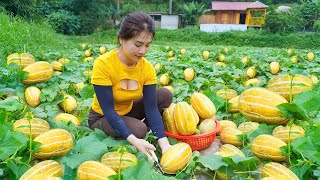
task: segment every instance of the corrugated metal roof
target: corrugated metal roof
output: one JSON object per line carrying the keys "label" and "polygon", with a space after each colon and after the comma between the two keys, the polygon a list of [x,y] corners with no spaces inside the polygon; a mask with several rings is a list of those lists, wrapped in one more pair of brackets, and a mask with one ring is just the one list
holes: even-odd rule
{"label": "corrugated metal roof", "polygon": [[240,11],[249,9],[254,8],[267,8],[268,6],[258,1],[254,2],[228,2],[212,1],[212,10],[238,10]]}

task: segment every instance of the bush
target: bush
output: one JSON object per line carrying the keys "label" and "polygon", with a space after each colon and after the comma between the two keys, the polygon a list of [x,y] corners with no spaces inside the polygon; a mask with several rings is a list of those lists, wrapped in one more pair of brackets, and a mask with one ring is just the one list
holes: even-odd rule
{"label": "bush", "polygon": [[319,20],[314,23],[314,27],[315,31],[319,32],[320,30],[320,20]]}
{"label": "bush", "polygon": [[278,12],[273,11],[266,15],[266,21],[264,25],[263,26],[264,29],[269,32],[294,32],[299,30],[303,28],[305,23],[301,15],[298,11]]}
{"label": "bush", "polygon": [[80,21],[79,17],[74,15],[69,12],[64,10],[60,10],[60,11],[52,13],[47,16],[47,21],[49,24],[56,32],[64,34],[71,35],[77,34],[79,29],[80,29]]}

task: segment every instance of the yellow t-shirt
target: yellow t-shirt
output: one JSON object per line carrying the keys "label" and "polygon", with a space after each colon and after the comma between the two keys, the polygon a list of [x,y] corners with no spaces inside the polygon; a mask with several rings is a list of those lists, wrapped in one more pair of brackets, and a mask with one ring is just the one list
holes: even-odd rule
{"label": "yellow t-shirt", "polygon": [[[95,85],[112,86],[113,95],[114,99],[114,108],[116,112],[120,115],[124,115],[128,113],[132,109],[133,101],[142,97],[143,85],[147,85],[156,84],[157,80],[155,70],[150,62],[143,58],[133,67],[129,67],[122,63],[118,57],[117,53],[117,49],[115,49],[99,57],[94,61],[93,72],[91,78],[91,83]],[[122,88],[121,83],[122,79],[127,79],[134,80],[138,82],[138,88],[134,90],[129,90]],[[99,114],[103,114],[103,113],[97,98],[95,94],[92,104],[92,109]]]}

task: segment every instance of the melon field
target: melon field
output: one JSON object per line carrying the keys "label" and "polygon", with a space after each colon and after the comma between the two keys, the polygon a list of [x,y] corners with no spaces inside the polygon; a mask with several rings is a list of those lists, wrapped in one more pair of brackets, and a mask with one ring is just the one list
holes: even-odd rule
{"label": "melon field", "polygon": [[168,88],[174,94],[174,103],[164,112],[163,119],[167,132],[181,136],[196,136],[200,137],[215,131],[216,137],[213,143],[199,149],[179,141],[175,138],[169,137],[170,143],[175,146],[162,155],[154,137],[150,131],[145,138],[157,147],[156,155],[159,159],[160,167],[149,161],[147,156],[139,152],[125,140],[117,140],[107,136],[99,129],[92,130],[88,128],[87,118],[95,92],[90,81],[94,59],[118,46],[114,44],[98,44],[82,42],[74,43],[57,48],[41,48],[41,41],[38,46],[19,46],[8,41],[6,45],[1,45],[0,54],[1,61],[0,76],[0,179],[47,179],[125,179],[156,179],[238,179],[291,180],[300,179],[320,179],[320,82],[320,50],[287,48],[283,49],[223,46],[209,46],[194,44],[153,44],[146,57],[154,66],[158,79],[158,87]]}

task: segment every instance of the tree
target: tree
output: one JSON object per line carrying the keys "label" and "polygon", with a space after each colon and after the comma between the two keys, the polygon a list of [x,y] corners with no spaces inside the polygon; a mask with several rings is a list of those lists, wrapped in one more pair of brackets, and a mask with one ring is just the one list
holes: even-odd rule
{"label": "tree", "polygon": [[183,21],[185,25],[196,25],[198,22],[198,18],[204,13],[205,9],[205,5],[203,3],[199,3],[192,1],[194,2],[188,3],[183,5],[184,12]]}

